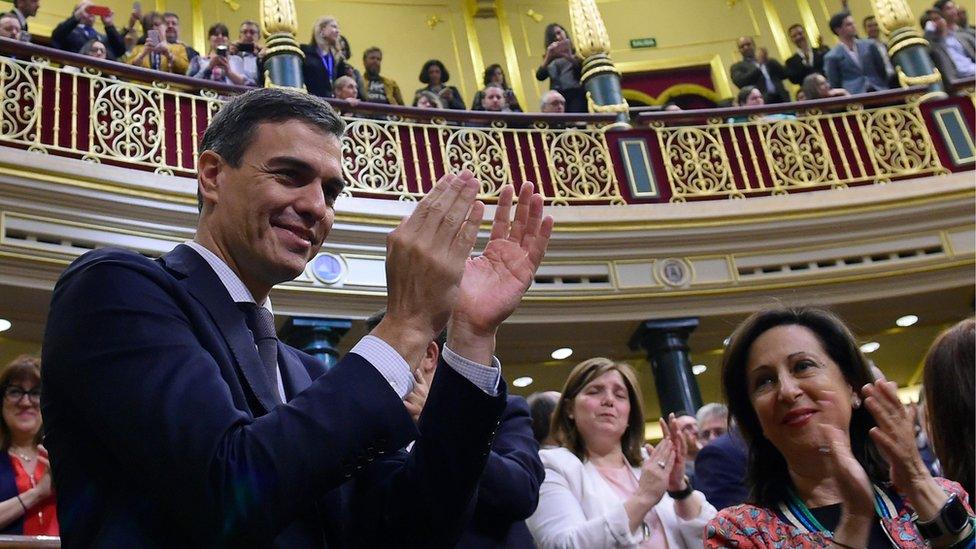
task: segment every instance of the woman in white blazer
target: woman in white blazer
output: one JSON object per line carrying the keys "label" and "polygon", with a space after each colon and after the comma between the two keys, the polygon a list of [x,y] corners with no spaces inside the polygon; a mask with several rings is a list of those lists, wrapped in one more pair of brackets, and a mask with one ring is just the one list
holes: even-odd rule
{"label": "woman in white blazer", "polygon": [[570,548],[589,549],[622,547],[702,548],[704,526],[717,513],[700,492],[692,490],[684,474],[684,441],[673,422],[661,422],[665,437],[655,448],[643,445],[644,427],[642,404],[635,373],[628,365],[603,358],[593,358],[578,364],[569,375],[553,415],[552,433],[562,447],[539,452],[546,470],[537,509],[527,523],[539,548]]}

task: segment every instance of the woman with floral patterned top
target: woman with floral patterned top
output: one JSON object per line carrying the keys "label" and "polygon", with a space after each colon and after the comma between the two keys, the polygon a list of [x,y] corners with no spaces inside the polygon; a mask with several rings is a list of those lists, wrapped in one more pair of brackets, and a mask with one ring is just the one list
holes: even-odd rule
{"label": "woman with floral patterned top", "polygon": [[973,542],[973,521],[965,491],[956,483],[930,475],[915,446],[913,426],[896,393],[897,385],[882,378],[872,381],[869,367],[849,330],[837,317],[821,309],[778,309],[756,313],[736,329],[723,357],[723,384],[731,413],[750,445],[750,479],[753,503],[723,509],[705,528],[705,547],[807,547],[880,548],[965,547]]}

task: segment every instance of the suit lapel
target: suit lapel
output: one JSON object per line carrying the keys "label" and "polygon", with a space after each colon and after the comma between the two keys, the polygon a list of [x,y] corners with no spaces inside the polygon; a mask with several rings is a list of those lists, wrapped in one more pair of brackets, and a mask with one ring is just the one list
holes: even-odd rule
{"label": "suit lapel", "polygon": [[208,312],[233,354],[240,377],[255,395],[263,410],[252,410],[255,416],[263,415],[275,407],[278,402],[272,391],[277,392],[277,388],[270,385],[252,336],[244,320],[244,315],[230,297],[225,287],[211,267],[197,252],[185,245],[180,245],[160,259],[166,267],[181,273],[186,277],[182,282],[189,293],[194,296]]}
{"label": "suit lapel", "polygon": [[278,347],[278,364],[286,394],[287,399],[290,400],[310,386],[312,381],[305,367],[292,351],[279,342]]}

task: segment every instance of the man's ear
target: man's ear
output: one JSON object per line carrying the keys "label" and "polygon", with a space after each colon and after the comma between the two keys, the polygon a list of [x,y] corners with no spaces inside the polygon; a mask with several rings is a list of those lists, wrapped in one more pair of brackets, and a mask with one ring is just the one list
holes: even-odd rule
{"label": "man's ear", "polygon": [[208,202],[214,204],[218,203],[219,191],[219,176],[225,164],[221,156],[213,151],[208,150],[201,153],[198,159],[198,191],[203,199],[204,205]]}
{"label": "man's ear", "polygon": [[421,365],[421,367],[426,374],[430,374],[434,372],[437,366],[440,353],[438,345],[436,341],[430,341],[427,347]]}

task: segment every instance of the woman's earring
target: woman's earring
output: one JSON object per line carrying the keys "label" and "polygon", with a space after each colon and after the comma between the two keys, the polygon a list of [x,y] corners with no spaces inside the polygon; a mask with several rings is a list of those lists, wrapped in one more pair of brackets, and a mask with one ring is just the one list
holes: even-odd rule
{"label": "woman's earring", "polygon": [[861,399],[858,395],[854,394],[852,400],[852,408],[856,410],[860,408],[862,403]]}

